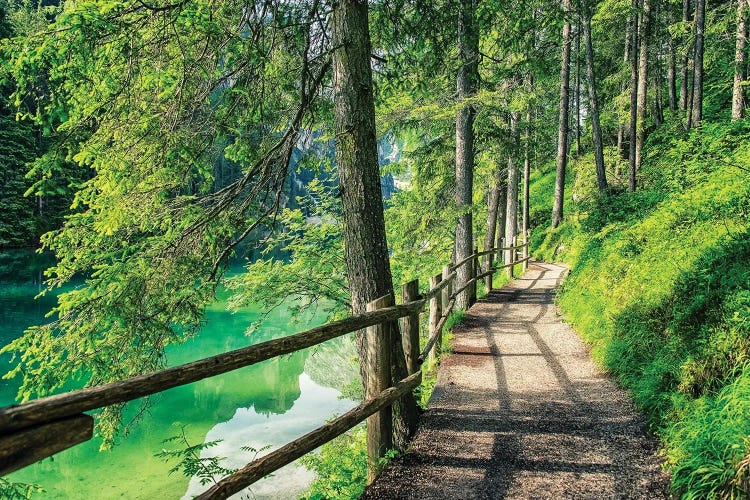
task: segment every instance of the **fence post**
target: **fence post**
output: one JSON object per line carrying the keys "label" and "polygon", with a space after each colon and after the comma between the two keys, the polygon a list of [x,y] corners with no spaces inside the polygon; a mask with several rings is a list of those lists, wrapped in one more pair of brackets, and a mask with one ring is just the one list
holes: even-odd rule
{"label": "fence post", "polygon": [[[483,272],[490,272],[492,268],[493,258],[492,253],[488,253],[490,254],[485,255],[485,263],[486,267]],[[486,290],[488,294],[492,291],[492,280],[493,282],[492,274],[490,274],[485,277],[485,284]],[[490,248],[486,248],[485,251],[490,251]]]}
{"label": "fence post", "polygon": [[478,247],[475,246],[474,249],[475,258],[471,261],[469,265],[471,270],[471,279],[475,280],[469,288],[470,292],[469,303],[470,306],[476,303],[477,297],[477,284],[476,278],[480,273],[481,268],[479,260],[479,256],[475,255],[479,253]]}
{"label": "fence post", "polygon": [[[402,343],[405,356],[408,374],[410,375],[420,370],[418,359],[420,353],[419,338],[419,311],[413,314],[402,318]],[[419,294],[419,287],[418,280],[416,279],[402,285],[402,298],[404,304],[418,300]]]}
{"label": "fence post", "polygon": [[[367,354],[367,376],[365,382],[365,399],[371,399],[390,386],[390,343],[391,329],[388,322],[368,327],[365,331],[365,335]],[[371,483],[377,476],[380,470],[380,460],[392,446],[392,416],[391,407],[387,406],[366,419],[367,439],[367,483]],[[367,304],[366,308],[368,312],[388,307],[394,304],[393,294],[390,294],[379,298]]]}
{"label": "fence post", "polygon": [[524,239],[523,256],[524,260],[522,269],[524,273],[527,269],[528,267],[529,247],[529,231],[527,228],[524,233]]}
{"label": "fence post", "polygon": [[[453,287],[453,282],[452,280],[443,288],[442,295],[442,310],[444,314],[446,310],[451,299]],[[450,276],[451,272],[451,266],[452,265],[448,264],[443,267],[442,275],[442,279],[445,280]]]}
{"label": "fence post", "polygon": [[505,253],[509,256],[509,261],[504,264],[508,265],[507,270],[508,278],[512,280],[514,277],[514,268],[516,261],[517,256],[515,251],[517,251],[516,246],[517,237],[513,236],[510,240],[509,245],[510,250]]}
{"label": "fence post", "polygon": [[[439,356],[440,352],[441,338],[441,332],[437,330],[437,326],[440,320],[442,313],[442,299],[441,294],[438,294],[430,300],[429,315],[429,338],[437,336],[436,340],[429,354],[429,359],[430,363],[435,362]],[[442,274],[438,274],[430,278],[430,289],[436,287],[442,280]]]}

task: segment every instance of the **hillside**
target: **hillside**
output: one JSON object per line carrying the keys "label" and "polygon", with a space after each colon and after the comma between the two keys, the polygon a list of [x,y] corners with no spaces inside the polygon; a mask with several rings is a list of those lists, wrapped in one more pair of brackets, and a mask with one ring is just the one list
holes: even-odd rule
{"label": "hillside", "polygon": [[[590,155],[573,162],[574,175],[569,175],[567,220],[555,230],[549,231],[549,204],[554,188],[554,164],[534,177],[531,185],[534,256],[547,261],[563,261],[571,266],[571,274],[557,300],[565,317],[591,346],[593,356],[629,390],[646,413],[665,450],[666,463],[673,473],[673,490],[685,498],[738,498],[750,494],[750,259],[750,122],[706,123],[700,131],[685,132],[675,119],[656,130],[650,137],[642,172],[642,188],[633,194],[615,186],[609,196],[596,194],[593,159]],[[607,163],[612,168],[615,162],[609,156]]]}

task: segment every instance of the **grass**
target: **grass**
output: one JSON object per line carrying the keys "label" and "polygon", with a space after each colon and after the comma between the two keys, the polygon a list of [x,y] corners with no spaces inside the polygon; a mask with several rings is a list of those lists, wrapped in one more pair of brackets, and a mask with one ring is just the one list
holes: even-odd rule
{"label": "grass", "polygon": [[595,190],[592,158],[585,157],[574,163],[567,187],[566,221],[555,230],[547,230],[554,177],[552,170],[534,175],[532,190],[532,217],[538,224],[532,235],[533,255],[546,260],[566,262],[573,269],[557,300],[568,320],[592,347],[592,355],[628,389],[649,418],[662,443],[667,466],[671,469],[673,493],[684,498],[747,498],[750,494],[750,322],[750,174],[741,167],[750,165],[750,122],[705,124],[701,130],[685,134],[675,125],[665,125],[651,136],[638,192],[629,195],[616,185],[609,195],[599,195]]}

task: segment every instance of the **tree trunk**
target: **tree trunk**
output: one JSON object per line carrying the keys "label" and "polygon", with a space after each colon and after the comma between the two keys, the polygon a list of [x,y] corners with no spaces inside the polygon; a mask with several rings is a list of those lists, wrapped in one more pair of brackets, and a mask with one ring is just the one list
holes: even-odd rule
{"label": "tree trunk", "polygon": [[[458,219],[455,237],[455,256],[457,261],[461,261],[473,253],[472,215],[471,210],[472,204],[474,157],[474,134],[473,125],[476,111],[472,105],[467,104],[461,106],[457,113],[456,126],[456,202],[458,209],[463,212]],[[475,13],[477,0],[461,0],[458,24],[458,44],[460,65],[457,80],[457,90],[459,101],[477,94],[479,80],[478,71],[478,30]],[[465,265],[457,270],[456,288],[460,290],[471,278],[471,266]],[[471,304],[471,295],[468,288],[457,297],[456,304],[459,309],[467,309]]]}
{"label": "tree trunk", "polygon": [[552,227],[556,228],[562,222],[563,215],[565,178],[567,163],[568,143],[569,101],[569,84],[571,41],[570,33],[571,27],[569,19],[571,7],[571,0],[563,0],[563,5],[565,20],[562,31],[562,47],[561,70],[559,124],[555,192],[554,197],[552,219]]}
{"label": "tree trunk", "polygon": [[[658,126],[664,123],[663,103],[663,73],[662,60],[657,53],[656,59],[655,76],[656,74],[654,107],[655,109],[655,124]],[[655,18],[658,19],[658,14]]]}
{"label": "tree trunk", "polygon": [[668,87],[669,107],[671,111],[676,112],[678,108],[676,78],[676,52],[673,40],[670,35],[669,46],[669,51],[668,82]]}
{"label": "tree trunk", "polygon": [[[688,95],[689,87],[688,83],[689,75],[689,49],[683,56],[681,62],[681,74],[680,105],[680,110],[686,111],[688,102]],[[690,4],[690,0],[683,0],[683,15],[682,19],[684,24],[689,23]]]}
{"label": "tree trunk", "polygon": [[[501,176],[502,181],[498,185],[499,194],[498,204],[496,246],[499,248],[503,246],[504,242],[506,223],[507,187],[507,167],[506,169],[502,169]],[[504,253],[498,250],[498,261],[503,257]]]}
{"label": "tree trunk", "polygon": [[[353,313],[365,312],[367,304],[377,298],[393,293],[392,280],[386,237],[378,160],[372,78],[370,62],[371,46],[368,24],[368,2],[361,0],[342,0],[337,3],[332,15],[332,33],[334,50],[333,61],[334,112],[337,163],[343,209],[343,222],[347,270]],[[394,433],[394,444],[401,450],[416,424],[416,403],[410,393],[393,405]],[[392,383],[406,377],[405,357],[395,321],[386,338],[391,348],[391,359],[394,364],[391,375]],[[363,383],[368,384],[370,374],[366,371],[369,365],[364,332],[358,332],[357,339]]]}
{"label": "tree trunk", "polygon": [[[525,139],[524,144],[525,149],[524,154],[523,190],[522,224],[522,228],[524,235],[528,234],[530,219],[529,203],[530,201],[530,179],[531,157],[531,125],[532,117],[530,109],[526,115]],[[533,80],[530,80],[530,86],[533,86]]]}
{"label": "tree trunk", "polygon": [[[493,247],[496,236],[498,217],[498,205],[500,197],[500,178],[502,169],[498,166],[493,185],[490,188],[488,194],[488,210],[487,225],[484,243],[484,249],[487,250]],[[487,256],[486,261],[491,261],[491,256]]]}
{"label": "tree trunk", "polygon": [[702,120],[703,94],[703,78],[704,70],[703,66],[704,46],[705,10],[705,0],[696,0],[695,17],[695,41],[693,95],[692,104],[692,117],[690,126],[695,127],[699,127]]}
{"label": "tree trunk", "polygon": [[733,90],[732,111],[732,120],[737,120],[743,118],[745,105],[744,92],[742,84],[745,78],[745,69],[746,61],[745,48],[747,41],[747,22],[748,0],[739,0],[738,4],[735,61],[735,69]]}
{"label": "tree trunk", "polygon": [[630,106],[629,143],[629,177],[628,190],[634,193],[636,186],[636,146],[637,124],[637,112],[639,73],[638,70],[638,16],[637,11],[639,7],[639,0],[632,0],[633,16],[631,26],[631,46],[630,50],[631,62]]}
{"label": "tree trunk", "polygon": [[600,123],[598,97],[597,95],[593,48],[591,32],[591,20],[587,0],[582,0],[582,8],[583,26],[589,99],[589,112],[591,117],[593,142],[596,168],[597,185],[600,192],[606,191],[608,187],[606,177],[606,173],[604,161],[602,134]]}
{"label": "tree trunk", "polygon": [[[516,159],[514,156],[518,148],[513,147],[508,159],[508,177],[506,206],[505,239],[507,246],[511,246],[513,242],[514,238],[517,234],[518,196],[519,175]],[[517,146],[518,142],[517,125],[517,117],[515,113],[510,113],[510,121],[511,139],[514,145]],[[512,262],[514,250],[507,250],[505,260],[506,264]]]}
{"label": "tree trunk", "polygon": [[643,0],[643,6],[642,19],[639,31],[639,40],[638,84],[637,100],[636,137],[635,166],[636,171],[640,170],[642,163],[642,151],[646,136],[646,129],[645,125],[648,83],[648,41],[650,34],[651,0]]}
{"label": "tree trunk", "polygon": [[575,126],[576,148],[576,157],[580,157],[582,153],[581,136],[581,68],[581,40],[580,9],[580,0],[579,1],[579,23],[576,32],[576,55],[575,66],[576,70],[575,81],[575,93],[574,97],[575,103]]}
{"label": "tree trunk", "polygon": [[[628,157],[626,153],[625,147],[627,131],[627,124],[624,120],[620,120],[618,124],[617,139],[617,151],[618,153],[615,165],[615,175],[618,179],[620,176],[620,160]],[[626,28],[623,61],[626,65],[629,65],[630,61],[631,31],[630,20]],[[620,90],[624,93],[627,88],[624,83]]]}

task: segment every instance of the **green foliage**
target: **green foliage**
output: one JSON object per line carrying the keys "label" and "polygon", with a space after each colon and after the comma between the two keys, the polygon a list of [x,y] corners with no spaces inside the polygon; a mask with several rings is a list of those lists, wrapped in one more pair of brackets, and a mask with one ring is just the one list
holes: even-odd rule
{"label": "green foliage", "polygon": [[[200,2],[144,4],[138,1],[87,0],[63,3],[60,8],[23,11],[16,24],[25,30],[0,45],[4,70],[15,84],[14,103],[20,116],[32,120],[51,145],[30,167],[31,194],[46,198],[53,193],[75,190],[72,210],[61,227],[42,237],[43,248],[54,251],[58,261],[47,273],[49,287],[59,287],[74,277],[85,279],[85,285],[61,294],[48,324],[35,327],[1,350],[12,353],[16,367],[6,377],[20,377],[19,400],[46,395],[72,385],[96,385],[165,367],[164,347],[188,338],[201,327],[205,305],[212,301],[231,253],[262,217],[278,208],[291,152],[300,136],[302,118],[319,105],[316,96],[328,64],[325,41],[311,43],[311,24],[295,22],[309,14],[310,4],[299,2],[269,9],[268,3],[248,8],[245,4]],[[96,427],[106,446],[112,443],[120,426],[120,404],[101,411]],[[213,177],[215,164],[222,162],[236,163],[238,176],[218,185]],[[299,65],[309,57],[310,61],[300,82]]]}
{"label": "green foliage", "polygon": [[12,482],[4,478],[0,478],[0,498],[7,500],[27,500],[33,497],[37,493],[41,493],[45,490],[41,487],[35,484],[31,484]]}
{"label": "green foliage", "polygon": [[303,498],[309,500],[336,499],[358,499],[366,487],[367,471],[366,440],[366,432],[363,424],[323,445],[319,452],[307,454],[300,459],[301,463],[316,473],[317,477],[312,483],[308,492]]}
{"label": "green foliage", "polygon": [[[292,317],[299,317],[305,309],[321,306],[330,318],[339,317],[350,310],[341,221],[341,201],[334,196],[333,189],[314,179],[309,185],[310,197],[298,198],[299,208],[282,210],[270,235],[262,241],[261,258],[247,265],[246,272],[229,279],[226,284],[234,292],[229,301],[229,306],[236,309],[251,304],[261,304],[266,314],[283,303],[290,308]],[[289,304],[289,296],[297,297],[299,301]]]}
{"label": "green foliage", "polygon": [[[208,441],[193,445],[189,441],[185,432],[185,425],[180,425],[180,433],[164,440],[163,444],[178,444],[179,448],[165,449],[153,455],[168,462],[174,460],[178,462],[169,470],[170,475],[178,471],[188,478],[197,477],[201,485],[216,483],[217,479],[231,474],[237,470],[223,467],[220,463],[226,458],[213,456],[207,457],[201,457],[201,452],[219,444],[222,440]],[[252,448],[243,447],[242,450],[258,453],[270,448],[266,447],[259,450]]]}
{"label": "green foliage", "polygon": [[[535,230],[532,240],[535,255],[548,259],[561,258],[573,266],[558,301],[570,322],[592,346],[592,354],[628,388],[647,415],[663,442],[668,463],[673,472],[673,491],[685,498],[741,498],[747,495],[747,465],[750,412],[747,393],[750,357],[750,181],[747,167],[750,163],[750,125],[746,122],[733,123],[706,122],[700,131],[681,132],[675,122],[665,124],[651,136],[640,180],[642,188],[632,195],[617,188],[601,197],[574,183],[570,188],[580,201],[569,204],[567,221],[554,231]],[[551,197],[549,173],[536,178],[532,190],[535,206],[547,206]],[[591,169],[588,159],[574,169]]]}

